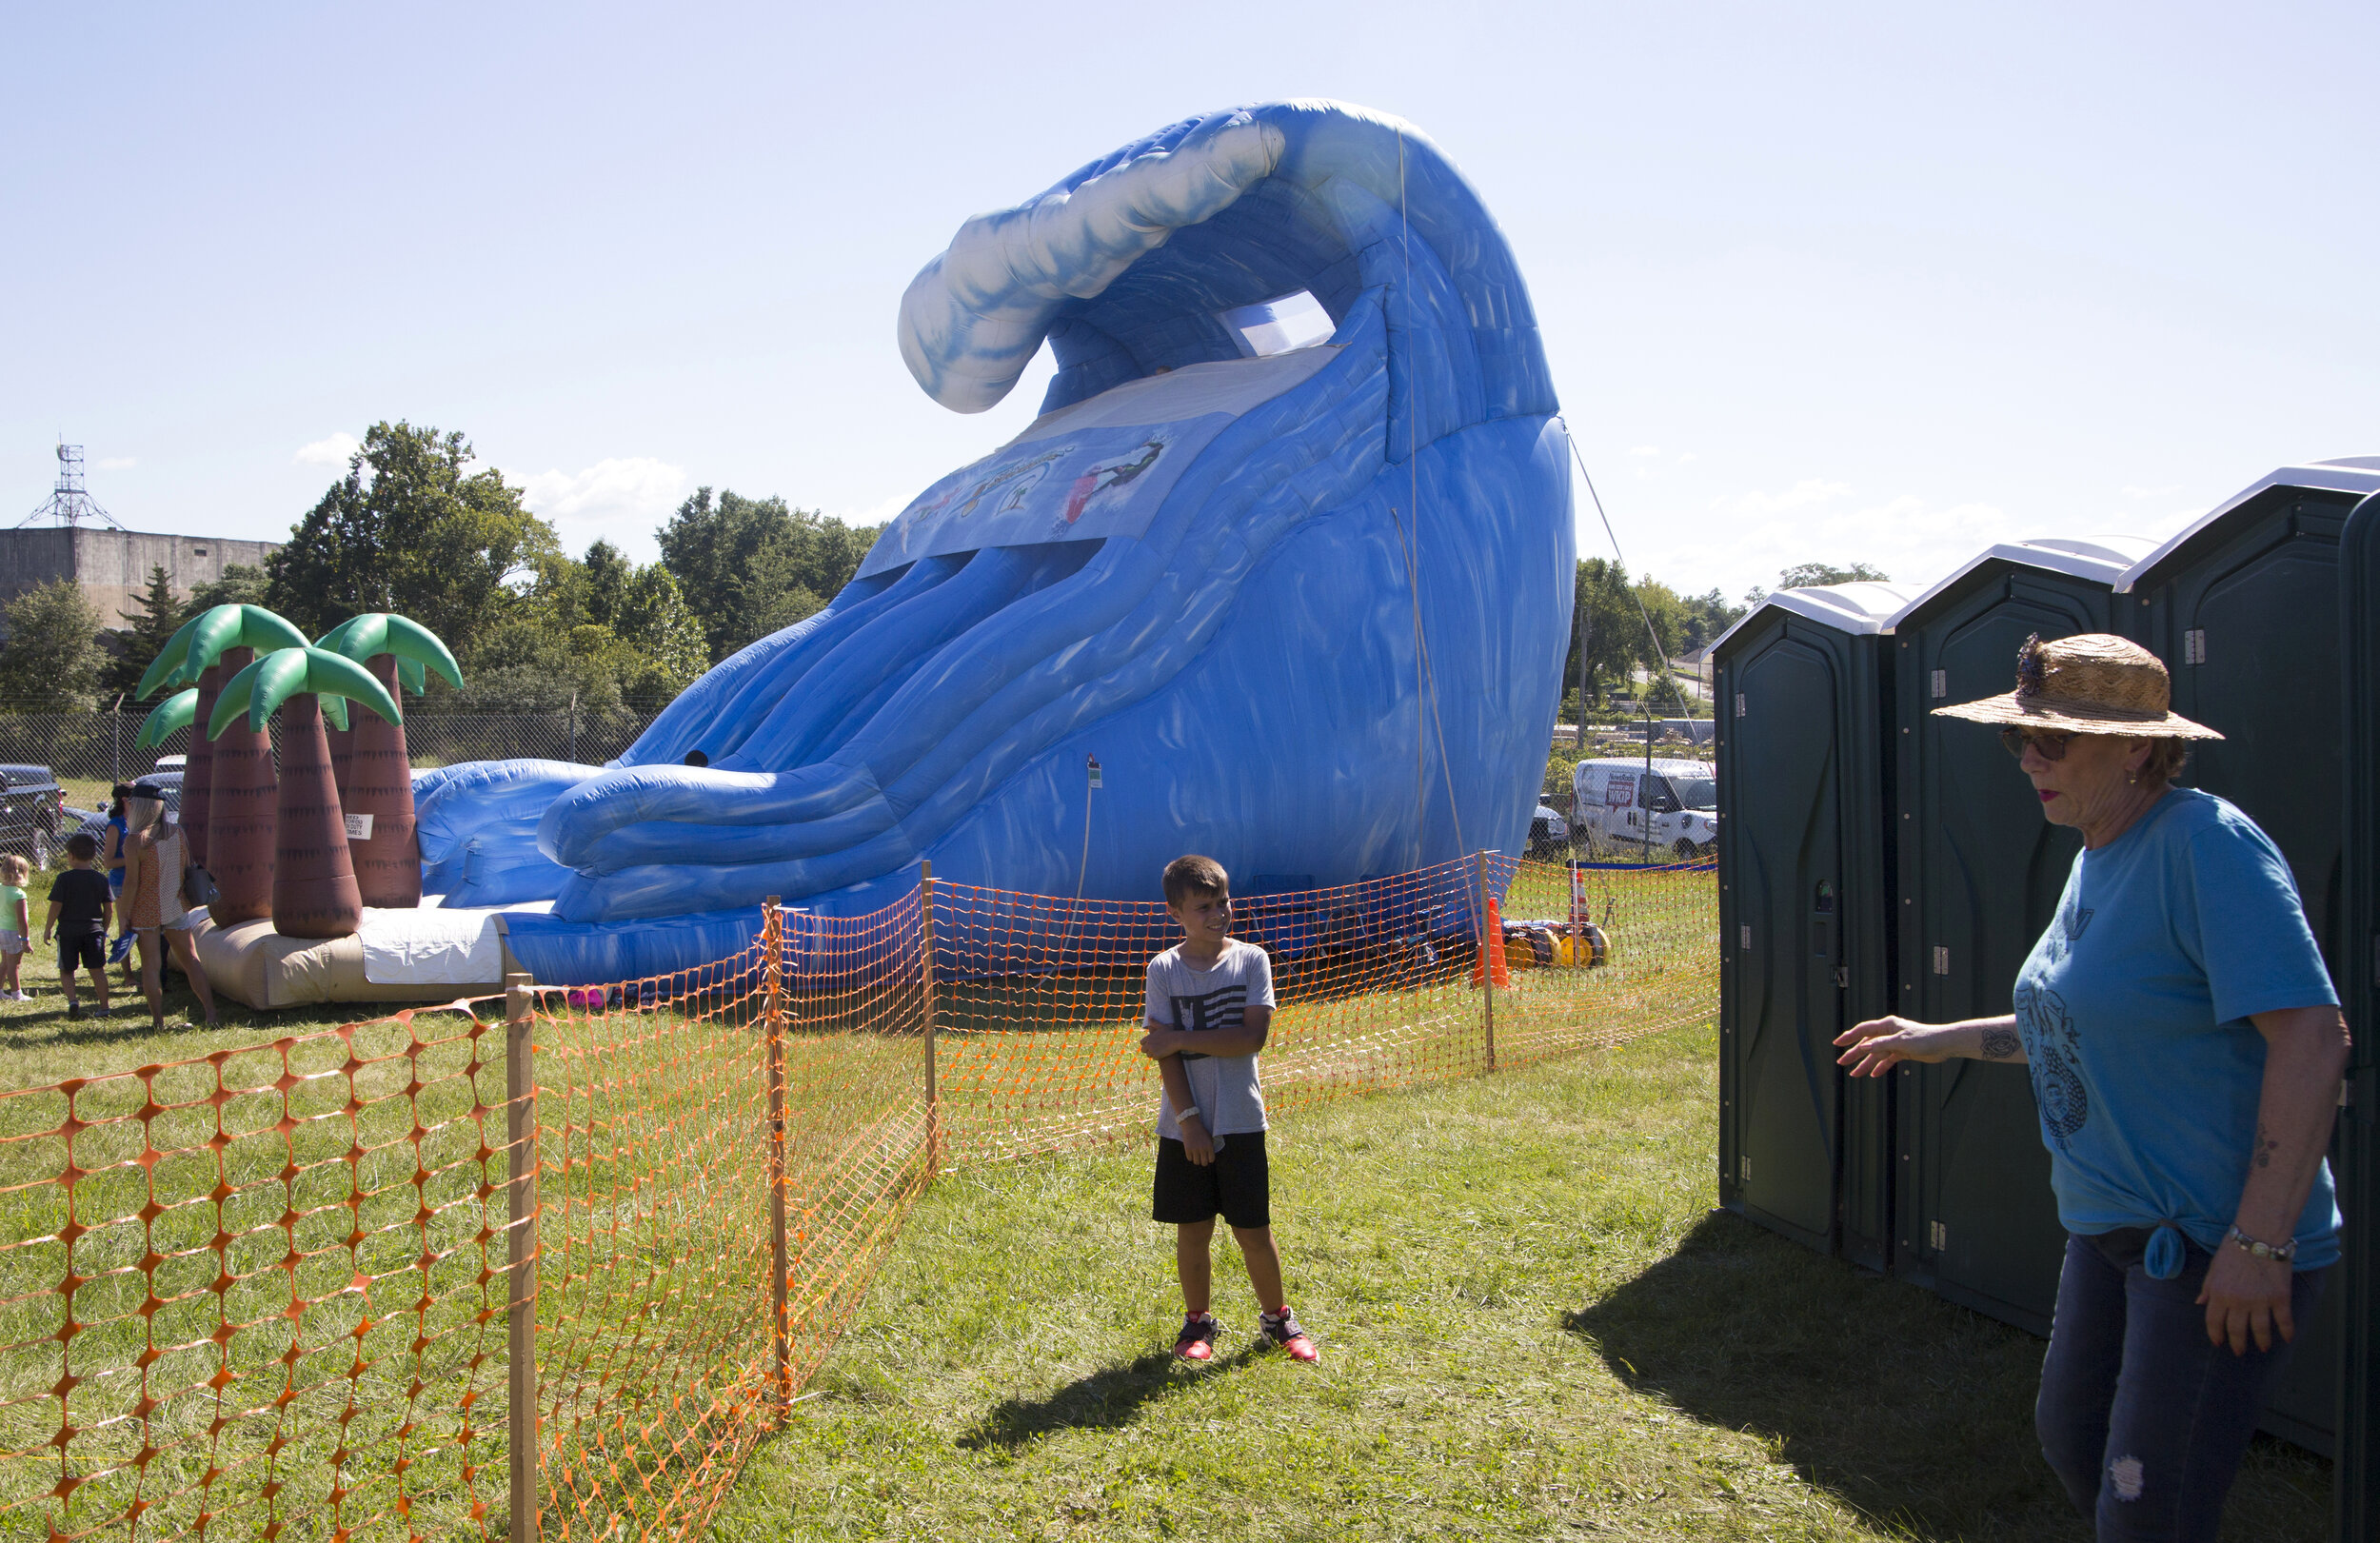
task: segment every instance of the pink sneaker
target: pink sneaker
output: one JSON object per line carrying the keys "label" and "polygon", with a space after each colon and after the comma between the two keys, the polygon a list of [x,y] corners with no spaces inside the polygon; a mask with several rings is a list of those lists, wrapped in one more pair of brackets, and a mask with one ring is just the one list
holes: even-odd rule
{"label": "pink sneaker", "polygon": [[1319,1363],[1319,1351],[1289,1307],[1284,1306],[1277,1313],[1267,1312],[1260,1315],[1259,1326],[1259,1348],[1283,1350],[1299,1362]]}
{"label": "pink sneaker", "polygon": [[1220,1324],[1211,1314],[1187,1315],[1172,1352],[1179,1358],[1195,1362],[1210,1362],[1214,1354],[1214,1342],[1220,1332]]}

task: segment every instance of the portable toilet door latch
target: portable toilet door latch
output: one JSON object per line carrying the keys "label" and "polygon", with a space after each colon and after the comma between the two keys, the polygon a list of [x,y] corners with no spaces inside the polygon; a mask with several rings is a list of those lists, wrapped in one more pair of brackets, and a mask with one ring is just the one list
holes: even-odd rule
{"label": "portable toilet door latch", "polygon": [[1930,1240],[1932,1249],[1937,1253],[1947,1249],[1947,1225],[1944,1221],[1937,1219],[1930,1222]]}

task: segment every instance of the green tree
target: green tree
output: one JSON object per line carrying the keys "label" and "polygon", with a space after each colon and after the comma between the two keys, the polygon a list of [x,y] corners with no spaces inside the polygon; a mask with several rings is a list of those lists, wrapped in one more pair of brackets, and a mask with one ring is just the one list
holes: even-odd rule
{"label": "green tree", "polygon": [[1645,646],[1645,636],[1625,567],[1616,561],[1593,558],[1578,560],[1575,578],[1573,636],[1563,673],[1564,691],[1577,691],[1583,677],[1586,701],[1598,708],[1603,703],[1607,682],[1623,682]]}
{"label": "green tree", "polygon": [[686,605],[669,568],[657,563],[636,569],[625,584],[610,623],[616,634],[631,648],[638,663],[624,686],[631,703],[645,710],[657,709],[687,687],[710,666],[704,627]]}
{"label": "green tree", "polygon": [[189,614],[174,591],[169,576],[162,565],[153,565],[136,611],[128,617],[131,626],[113,633],[117,650],[103,670],[100,690],[107,699],[134,692],[143,674]]}
{"label": "green tree", "polygon": [[525,589],[560,548],[551,526],[524,508],[521,490],[506,485],[497,470],[466,471],[476,456],[463,434],[400,423],[372,425],[347,472],[293,529],[291,540],[268,560],[269,604],[312,635],[366,611],[388,611],[411,616],[462,652],[520,607]]}
{"label": "green tree", "polygon": [[752,642],[815,613],[849,582],[882,527],[853,527],[814,511],[790,508],[781,497],[753,500],[724,489],[715,499],[706,485],[685,501],[658,533],[663,561],[675,578],[685,603],[703,625],[711,661],[716,663]]}
{"label": "green tree", "polygon": [[64,712],[89,710],[95,704],[108,655],[97,640],[105,623],[98,609],[72,580],[60,578],[36,585],[0,607],[0,620],[5,620],[6,641],[0,644],[0,704],[23,710]]}
{"label": "green tree", "polygon": [[266,569],[235,564],[226,565],[220,578],[195,585],[182,612],[185,621],[219,604],[253,604],[272,608],[268,603],[269,579]]}
{"label": "green tree", "polygon": [[1825,585],[1857,582],[1889,582],[1887,574],[1865,563],[1856,563],[1846,568],[1820,563],[1806,563],[1784,569],[1779,573],[1778,589]]}
{"label": "green tree", "polygon": [[581,564],[585,574],[585,607],[586,621],[616,627],[621,614],[628,600],[630,586],[637,574],[636,565],[608,542],[600,540],[590,544]]}
{"label": "green tree", "polygon": [[1681,640],[1688,651],[1705,649],[1746,614],[1746,607],[1730,603],[1720,590],[1715,587],[1703,595],[1686,598],[1681,602],[1684,617],[1684,634]]}

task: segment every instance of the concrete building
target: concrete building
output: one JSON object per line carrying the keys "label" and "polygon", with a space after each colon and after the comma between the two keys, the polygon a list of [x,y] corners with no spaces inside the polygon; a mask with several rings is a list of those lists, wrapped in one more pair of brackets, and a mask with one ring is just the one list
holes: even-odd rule
{"label": "concrete building", "polygon": [[0,530],[0,603],[60,577],[76,581],[111,627],[125,626],[137,612],[153,566],[164,566],[178,598],[187,598],[197,584],[221,579],[228,564],[261,568],[280,543],[128,531],[87,525],[50,525]]}

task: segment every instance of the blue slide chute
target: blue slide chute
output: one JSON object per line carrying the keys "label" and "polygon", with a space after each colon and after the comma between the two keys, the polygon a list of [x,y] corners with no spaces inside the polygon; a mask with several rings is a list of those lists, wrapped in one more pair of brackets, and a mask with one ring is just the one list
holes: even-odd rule
{"label": "blue slide chute", "polygon": [[903,297],[899,346],[922,386],[946,407],[978,412],[1001,401],[1045,342],[1058,365],[1040,417],[1008,445],[934,483],[895,520],[827,609],[729,658],[679,698],[617,763],[600,770],[547,762],[455,768],[420,794],[425,858],[455,903],[551,898],[550,930],[742,910],[771,895],[841,914],[881,905],[929,857],[941,876],[1010,889],[1143,900],[1173,855],[1204,850],[1239,873],[1332,883],[1422,867],[1476,849],[1519,850],[1537,800],[1569,628],[1574,551],[1568,449],[1528,295],[1502,234],[1451,162],[1411,126],[1342,104],[1300,100],[1178,123],[1087,165],[1018,208],[971,219]]}

